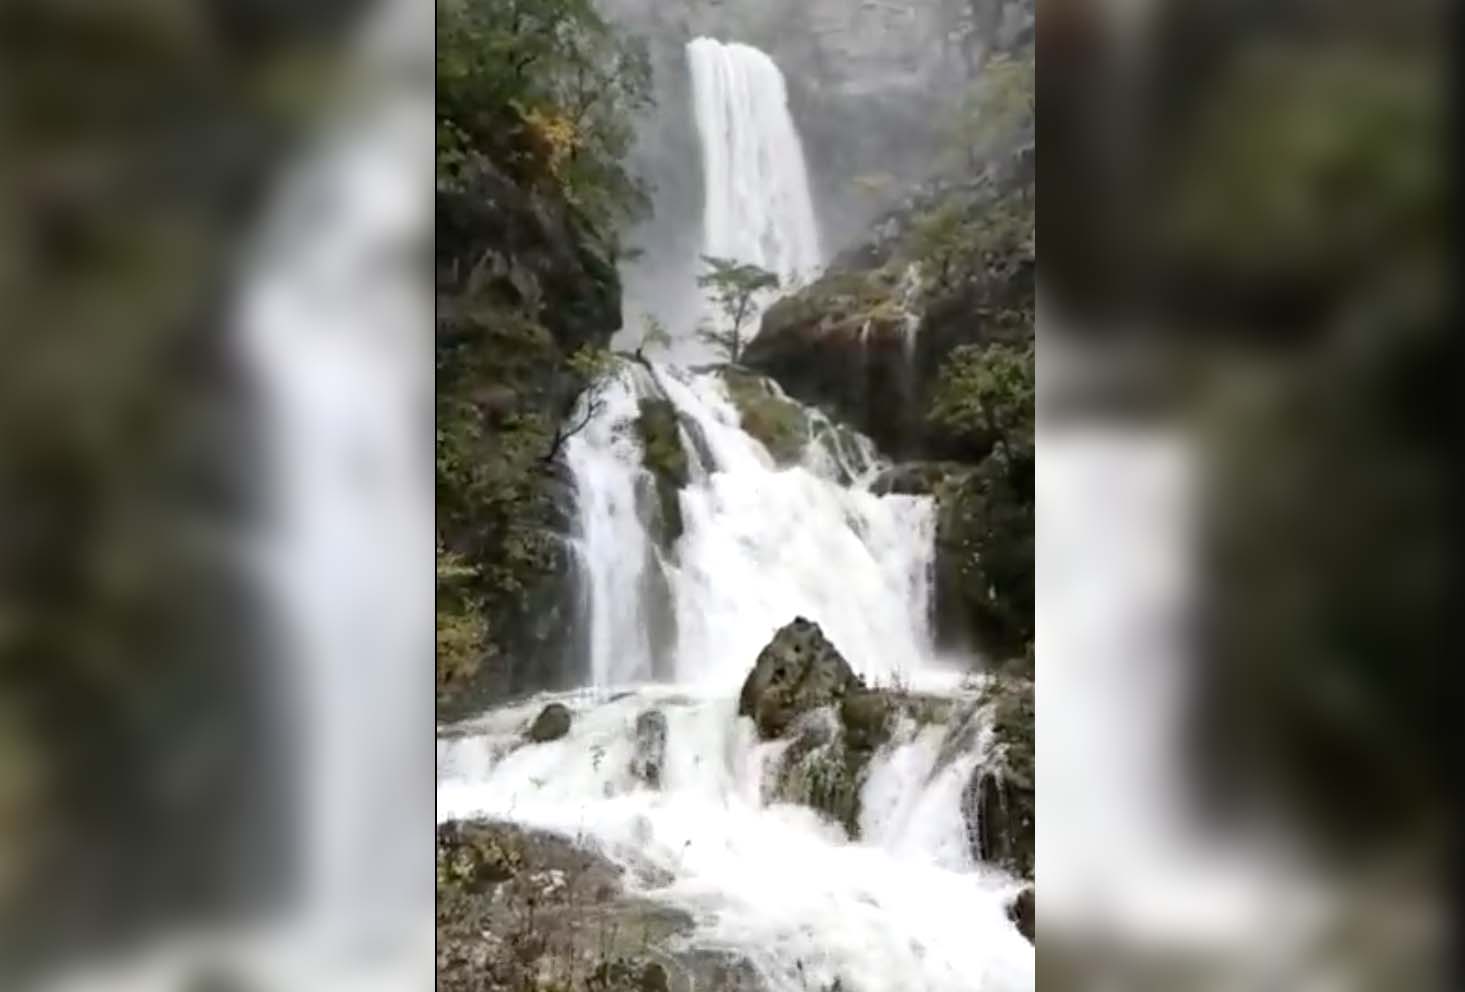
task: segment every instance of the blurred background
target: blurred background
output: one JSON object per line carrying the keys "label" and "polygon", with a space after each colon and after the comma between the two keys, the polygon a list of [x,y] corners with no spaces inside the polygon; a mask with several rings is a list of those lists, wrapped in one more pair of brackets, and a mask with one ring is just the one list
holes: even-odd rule
{"label": "blurred background", "polygon": [[[0,9],[0,681],[0,987],[181,988],[426,987],[431,980],[432,686],[428,324],[431,13],[424,0],[138,0],[126,5],[16,0]],[[1038,443],[1039,983],[1051,989],[1425,989],[1450,986],[1445,741],[1446,425],[1446,4],[1307,0],[1044,0],[1039,6],[1038,172],[1044,188]]]}
{"label": "blurred background", "polygon": [[1043,0],[1039,7],[1038,170],[1046,201],[1041,220],[1037,577],[1039,987],[1047,989],[1428,989],[1450,983],[1445,748],[1439,717],[1446,695],[1446,343],[1446,5],[1434,3]]}
{"label": "blurred background", "polygon": [[0,9],[0,493],[0,988],[430,988],[433,762],[430,323],[432,7],[416,0],[142,0],[126,4],[23,0]]}

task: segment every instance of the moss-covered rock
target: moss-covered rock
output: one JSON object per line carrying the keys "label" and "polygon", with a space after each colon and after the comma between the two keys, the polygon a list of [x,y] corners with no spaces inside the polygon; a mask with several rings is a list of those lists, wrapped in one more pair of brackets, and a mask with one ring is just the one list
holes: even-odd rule
{"label": "moss-covered rock", "polygon": [[799,404],[780,394],[775,385],[764,377],[729,365],[721,371],[730,397],[739,412],[743,430],[761,442],[778,465],[785,466],[799,463],[812,436],[812,428],[807,414]]}
{"label": "moss-covered rock", "polygon": [[498,822],[451,822],[438,826],[437,858],[436,967],[437,988],[443,992],[514,992],[527,989],[578,992],[693,992],[697,989],[718,989],[727,992],[766,992],[750,964],[722,951],[695,947],[692,919],[685,913],[627,894],[623,870],[608,859],[565,838]]}
{"label": "moss-covered rock", "polygon": [[841,654],[824,636],[819,626],[802,616],[779,630],[759,655],[740,692],[738,715],[752,717],[760,735],[764,740],[778,738],[799,717],[814,710],[837,705],[847,693],[859,688],[860,682]]}
{"label": "moss-covered rock", "polygon": [[770,306],[743,359],[748,366],[774,378],[789,395],[805,403],[828,409],[875,440],[886,454],[898,458],[951,458],[974,462],[987,454],[993,440],[955,431],[927,417],[943,363],[956,347],[997,342],[1021,343],[1033,340],[1035,305],[1035,198],[1031,177],[1014,165],[987,178],[925,190],[875,225],[872,242],[838,257],[821,279]]}
{"label": "moss-covered rock", "polygon": [[656,530],[662,547],[669,547],[683,534],[684,524],[680,507],[679,491],[690,481],[689,459],[682,442],[678,416],[674,404],[663,398],[652,397],[639,400],[636,427],[642,448],[643,464],[655,481],[659,511]]}
{"label": "moss-covered rock", "polygon": [[1033,684],[1029,680],[1001,678],[987,684],[979,704],[993,735],[989,758],[974,768],[962,794],[962,812],[967,825],[971,853],[977,861],[994,864],[1020,877],[1033,878],[1035,825],[1034,736]]}
{"label": "moss-covered rock", "polygon": [[557,740],[567,735],[571,727],[572,716],[567,707],[560,703],[550,703],[539,713],[526,732],[528,739],[534,742],[541,743]]}

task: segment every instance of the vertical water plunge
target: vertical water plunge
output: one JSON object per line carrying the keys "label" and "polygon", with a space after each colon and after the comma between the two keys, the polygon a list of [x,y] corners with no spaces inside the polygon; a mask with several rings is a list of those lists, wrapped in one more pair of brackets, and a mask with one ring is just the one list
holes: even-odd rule
{"label": "vertical water plunge", "polygon": [[703,154],[705,200],[704,213],[704,254],[753,264],[777,274],[785,284],[810,275],[821,263],[821,250],[801,141],[789,111],[784,77],[768,54],[745,44],[725,43],[703,37],[687,45],[694,92],[694,111]]}

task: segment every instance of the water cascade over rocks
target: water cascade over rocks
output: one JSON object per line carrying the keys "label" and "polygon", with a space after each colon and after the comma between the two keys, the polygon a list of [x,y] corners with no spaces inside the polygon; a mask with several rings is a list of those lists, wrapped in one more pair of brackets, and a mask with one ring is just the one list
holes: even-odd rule
{"label": "water cascade over rocks", "polygon": [[[694,368],[624,359],[576,415],[593,414],[562,452],[577,492],[576,551],[590,630],[581,689],[503,705],[441,732],[438,747],[438,820],[488,819],[555,834],[621,864],[627,890],[690,918],[687,945],[746,963],[768,992],[995,992],[1034,988],[1034,951],[1008,915],[1025,882],[976,856],[978,828],[963,797],[976,772],[1003,761],[986,682],[934,657],[931,635],[935,508],[929,497],[875,494],[872,483],[886,466],[869,440],[788,399],[774,383],[737,368]],[[819,246],[802,158],[777,67],[758,50],[699,38],[689,46],[707,186],[706,251],[793,276],[819,264]],[[568,731],[549,740],[529,732],[550,704],[569,711]],[[812,653],[808,664],[783,664],[784,651]]]}

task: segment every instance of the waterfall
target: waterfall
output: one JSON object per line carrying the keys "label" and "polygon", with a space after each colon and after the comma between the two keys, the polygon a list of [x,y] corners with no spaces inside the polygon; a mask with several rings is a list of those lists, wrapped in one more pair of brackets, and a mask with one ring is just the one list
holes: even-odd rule
{"label": "waterfall", "polygon": [[790,113],[784,77],[770,57],[754,47],[736,43],[725,44],[703,36],[687,44],[693,86],[696,123],[701,142],[705,191],[703,253],[757,265],[778,275],[785,284],[810,276],[823,260],[801,142]]}
{"label": "waterfall", "polygon": [[[806,448],[803,465],[780,470],[763,444],[740,428],[740,416],[719,373],[658,366],[654,374],[629,362],[597,398],[602,408],[583,432],[569,439],[565,453],[579,493],[582,567],[588,577],[591,606],[590,684],[604,686],[662,678],[734,692],[757,654],[777,629],[799,614],[819,622],[862,676],[884,682],[909,679],[922,670],[929,651],[935,519],[930,499],[875,495],[862,486],[841,484],[851,462],[833,430]],[[684,449],[694,453],[691,482],[679,493],[684,532],[672,550],[657,547],[649,526],[656,511],[655,481],[644,466],[635,428],[641,400],[670,401],[680,421]],[[855,458],[867,476],[875,463],[872,445],[859,438]],[[663,633],[673,642],[667,663],[657,664],[656,641]],[[653,617],[669,611],[674,630],[658,630]],[[663,611],[647,597],[666,596]]]}
{"label": "waterfall", "polygon": [[[936,508],[931,497],[876,495],[873,482],[884,466],[871,441],[790,400],[778,387],[745,371],[626,361],[583,395],[562,453],[577,496],[576,555],[591,627],[581,689],[506,704],[447,730],[438,741],[438,819],[490,818],[559,833],[621,862],[629,891],[687,913],[694,922],[690,946],[733,954],[751,965],[768,992],[1026,992],[1034,987],[1034,952],[1005,914],[1021,882],[974,860],[963,794],[975,770],[991,757],[990,712],[980,705],[982,683],[940,663],[931,647]],[[757,49],[700,38],[688,45],[705,179],[704,253],[759,265],[790,281],[809,275],[821,261],[803,156],[779,69]],[[859,841],[808,808],[773,801],[772,778],[790,743],[759,741],[751,721],[737,716],[739,688],[769,638],[797,615],[814,621],[868,685],[903,688],[951,704],[941,717],[895,719],[890,741],[871,757],[860,791]],[[670,413],[687,468],[673,494],[660,487],[643,439],[648,410]],[[665,752],[654,789],[635,775],[639,723],[653,709],[665,723]],[[558,740],[527,744],[522,731],[551,699],[572,711],[570,730]],[[794,454],[744,418],[750,396],[777,407],[780,431],[803,442]]]}
{"label": "waterfall", "polygon": [[[730,951],[750,962],[770,992],[839,988],[852,992],[1024,992],[1034,986],[1032,949],[1004,914],[1018,883],[972,859],[961,795],[973,769],[985,758],[990,734],[964,732],[981,686],[936,663],[929,639],[936,509],[931,498],[875,494],[870,487],[882,464],[871,443],[805,409],[806,446],[797,464],[781,464],[744,426],[724,371],[625,362],[596,396],[590,424],[566,443],[566,458],[579,494],[581,566],[591,588],[592,648],[584,688],[493,710],[458,727],[439,742],[439,818],[494,817],[571,836],[673,881],[653,882],[644,871],[627,874],[632,891],[691,912],[698,921],[694,944]],[[952,698],[953,715],[921,726],[904,719],[874,758],[861,791],[860,844],[808,809],[769,801],[770,778],[787,743],[759,741],[749,721],[736,716],[738,690],[763,645],[796,614],[813,618],[866,682]],[[658,541],[658,500],[635,423],[646,400],[671,405],[689,462],[689,482],[677,493],[684,532],[673,542]],[[632,774],[638,716],[653,708],[665,716],[667,748],[657,791]],[[525,746],[522,729],[551,698],[574,711],[571,732],[559,741]],[[771,383],[766,396],[791,404]]]}

